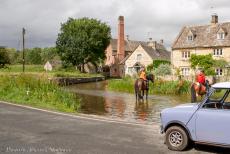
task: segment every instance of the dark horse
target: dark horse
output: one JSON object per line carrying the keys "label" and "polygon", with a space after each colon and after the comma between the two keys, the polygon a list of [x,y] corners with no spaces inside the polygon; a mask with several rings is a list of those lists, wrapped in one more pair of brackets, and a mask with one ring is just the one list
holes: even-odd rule
{"label": "dark horse", "polygon": [[135,88],[136,101],[142,99],[142,101],[145,93],[146,90],[146,101],[148,97],[149,83],[150,80],[153,84],[154,80],[154,75],[152,74],[148,74],[146,77],[147,80],[145,84],[143,81],[143,79],[138,79],[135,81],[134,90]]}
{"label": "dark horse", "polygon": [[206,82],[205,85],[200,84],[196,82],[194,83],[192,83],[191,88],[191,102],[197,102],[197,96],[201,96],[202,98],[207,92],[208,94],[209,87],[216,82],[216,79],[213,77],[209,78],[206,78]]}

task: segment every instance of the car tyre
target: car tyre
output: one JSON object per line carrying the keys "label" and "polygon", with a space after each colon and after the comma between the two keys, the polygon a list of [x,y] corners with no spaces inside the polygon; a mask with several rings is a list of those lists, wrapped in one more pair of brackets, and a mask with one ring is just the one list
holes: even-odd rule
{"label": "car tyre", "polygon": [[169,128],[168,128],[165,135],[165,142],[169,149],[171,150],[178,151],[182,151],[186,149],[188,147],[189,143],[189,138],[186,131],[182,128],[178,126],[173,126]]}

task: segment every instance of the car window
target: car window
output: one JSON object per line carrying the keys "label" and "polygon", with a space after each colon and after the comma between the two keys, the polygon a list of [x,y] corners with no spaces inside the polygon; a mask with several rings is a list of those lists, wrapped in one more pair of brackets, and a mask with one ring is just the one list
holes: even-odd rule
{"label": "car window", "polygon": [[223,105],[223,109],[230,109],[230,94],[228,94],[228,95],[224,101]]}
{"label": "car window", "polygon": [[217,108],[215,109],[219,108],[217,109],[221,108],[221,102],[227,91],[227,89],[215,89],[212,93],[208,98],[206,103],[203,105],[203,108]]}
{"label": "car window", "polygon": [[223,97],[227,90],[228,89],[218,89],[214,90],[214,91],[209,98],[209,100],[214,101],[220,101]]}

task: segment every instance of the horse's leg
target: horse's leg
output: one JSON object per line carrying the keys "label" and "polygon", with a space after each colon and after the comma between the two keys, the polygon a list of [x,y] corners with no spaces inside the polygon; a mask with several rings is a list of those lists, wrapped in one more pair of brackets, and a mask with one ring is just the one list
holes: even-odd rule
{"label": "horse's leg", "polygon": [[148,98],[148,88],[146,91],[146,101]]}
{"label": "horse's leg", "polygon": [[192,103],[197,101],[196,92],[194,86],[194,85],[193,83],[190,89],[191,91],[191,101]]}

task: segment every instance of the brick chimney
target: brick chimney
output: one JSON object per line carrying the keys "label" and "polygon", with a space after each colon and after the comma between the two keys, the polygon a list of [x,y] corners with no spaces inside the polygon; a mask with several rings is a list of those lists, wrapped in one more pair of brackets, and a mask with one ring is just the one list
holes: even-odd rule
{"label": "brick chimney", "polygon": [[216,14],[214,14],[212,15],[211,24],[217,24],[218,22],[218,15]]}
{"label": "brick chimney", "polygon": [[124,30],[124,16],[119,16],[118,21],[118,34],[117,49],[117,53],[119,61],[120,61],[125,58],[125,45]]}

